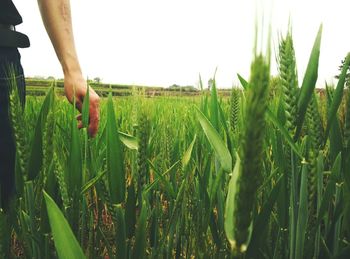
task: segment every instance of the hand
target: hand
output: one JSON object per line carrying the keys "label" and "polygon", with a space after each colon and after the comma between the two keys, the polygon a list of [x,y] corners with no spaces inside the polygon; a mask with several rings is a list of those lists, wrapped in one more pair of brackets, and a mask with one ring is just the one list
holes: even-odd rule
{"label": "hand", "polygon": [[[74,96],[75,92],[75,97],[76,107],[81,113],[82,111],[83,101],[85,96],[87,92],[87,85],[86,81],[79,72],[77,75],[65,75],[64,80],[64,86],[65,94],[69,102],[73,104]],[[88,132],[91,137],[96,136],[98,130],[99,122],[99,106],[100,98],[94,90],[89,86],[90,105],[89,110],[89,121]],[[83,127],[82,120],[82,114],[77,115],[78,125],[79,129]]]}

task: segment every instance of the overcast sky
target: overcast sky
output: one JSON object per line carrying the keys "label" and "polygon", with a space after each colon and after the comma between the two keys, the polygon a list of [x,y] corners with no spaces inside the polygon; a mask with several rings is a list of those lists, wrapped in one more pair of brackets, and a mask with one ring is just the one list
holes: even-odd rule
{"label": "overcast sky", "polygon": [[[196,85],[200,73],[205,84],[217,68],[216,80],[219,87],[230,87],[238,82],[236,74],[240,73],[248,79],[254,39],[254,28],[256,13],[264,15],[264,24],[272,23],[273,48],[278,49],[278,36],[287,32],[289,16],[291,17],[299,76],[301,81],[306,68],[309,56],[319,25],[323,23],[323,33],[321,49],[318,86],[323,85],[325,80],[331,83],[341,61],[350,49],[350,38],[349,13],[350,1],[346,0],[204,0],[93,0],[71,0],[74,31],[77,49],[84,75],[90,78],[101,77],[103,82],[165,86],[173,84],[188,85]],[[21,50],[23,64],[27,77],[36,75],[62,77],[62,72],[41,20],[36,1],[13,0],[21,14],[25,22],[16,29],[29,35],[31,42],[31,48]],[[276,65],[273,65],[272,73],[276,75]],[[266,32],[265,39],[258,38],[260,42],[266,41]],[[275,52],[273,52],[273,64],[275,58]]]}

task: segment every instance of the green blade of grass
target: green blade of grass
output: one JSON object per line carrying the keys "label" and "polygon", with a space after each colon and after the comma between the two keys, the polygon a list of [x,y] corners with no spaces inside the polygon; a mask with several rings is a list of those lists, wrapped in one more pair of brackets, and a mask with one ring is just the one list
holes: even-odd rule
{"label": "green blade of grass", "polygon": [[49,90],[41,107],[37,121],[35,129],[34,136],[31,147],[31,150],[28,163],[28,180],[32,180],[36,178],[40,171],[42,166],[43,160],[43,131],[47,116],[49,112],[51,106],[54,100],[54,88],[52,85]]}
{"label": "green blade of grass", "polygon": [[268,226],[265,222],[269,222],[270,216],[273,211],[273,207],[277,200],[282,186],[283,180],[283,175],[277,181],[270,193],[259,214],[254,222],[253,227],[251,238],[248,245],[246,257],[249,258],[259,258],[259,251],[255,247],[261,247],[261,241]]}
{"label": "green blade of grass", "polygon": [[137,138],[131,135],[124,133],[120,131],[118,131],[120,140],[124,145],[130,149],[134,150],[138,150],[138,142]]}
{"label": "green blade of grass", "polygon": [[333,98],[330,109],[328,114],[327,125],[324,138],[325,143],[326,143],[331,126],[334,121],[334,117],[335,118],[343,97],[344,87],[350,63],[350,53],[349,53],[346,58],[342,69],[341,72]]}
{"label": "green blade of grass", "polygon": [[298,157],[303,160],[304,159],[299,149],[299,148],[295,143],[291,137],[288,132],[285,128],[280,122],[277,118],[272,112],[271,110],[267,109],[266,114],[267,114],[267,118],[278,128],[285,139],[290,146]]}
{"label": "green blade of grass", "polygon": [[[323,193],[324,177],[323,179],[324,165],[324,159],[321,151],[319,154],[317,158],[317,173],[316,177],[317,187],[317,214],[319,214],[321,204],[322,200]],[[321,228],[322,227],[318,226],[315,229],[315,233],[314,252],[314,258],[318,258],[319,256],[320,249],[321,235]]]}
{"label": "green blade of grass", "polygon": [[[68,192],[72,197],[76,192],[80,192],[82,181],[82,171],[83,169],[82,164],[81,141],[79,135],[78,129],[76,125],[75,113],[75,109],[73,106],[71,109],[71,139],[69,149],[69,154],[68,169],[66,172],[65,177],[68,187]],[[73,102],[75,105],[75,97]]]}
{"label": "green blade of grass", "polygon": [[136,193],[133,181],[131,178],[131,183],[127,188],[127,198],[125,204],[125,212],[124,217],[125,215],[126,234],[129,239],[133,237],[135,232],[136,218],[137,209],[136,205],[137,201]]}
{"label": "green blade of grass", "polygon": [[58,207],[52,199],[48,194],[44,192],[44,195],[51,228],[58,257],[61,259],[73,259],[86,258],[82,250],[71,229],[67,221]]}
{"label": "green blade of grass", "polygon": [[243,88],[246,90],[249,88],[249,83],[239,74],[237,74],[239,80]]}
{"label": "green blade of grass", "polygon": [[297,225],[296,237],[295,258],[303,258],[304,247],[304,243],[306,234],[308,215],[308,202],[307,181],[307,173],[308,175],[307,165],[304,164],[302,168],[301,179],[300,191],[299,202],[299,207]]}
{"label": "green blade of grass", "polygon": [[227,172],[231,172],[232,170],[232,159],[231,155],[224,142],[219,134],[212,125],[202,112],[196,107],[197,113],[197,117],[208,140],[214,150],[215,153],[223,169]]}
{"label": "green blade of grass", "polygon": [[125,222],[124,211],[120,203],[119,205],[115,205],[116,216],[117,220],[116,225],[116,241],[117,253],[116,258],[127,258],[126,255],[127,254],[126,247],[126,229]]}
{"label": "green blade of grass", "polygon": [[336,118],[333,119],[333,122],[330,127],[329,138],[329,148],[330,152],[329,156],[332,164],[332,162],[334,162],[337,156],[343,149],[343,138],[339,119],[335,116]]}
{"label": "green blade of grass", "polygon": [[342,155],[343,154],[339,153],[333,165],[331,172],[330,178],[323,194],[322,201],[320,205],[317,217],[316,226],[319,226],[323,218],[326,214],[329,207],[330,203],[334,197],[336,189],[335,187],[341,172],[341,159]]}
{"label": "green blade of grass", "polygon": [[190,145],[186,151],[185,152],[183,156],[182,161],[181,159],[183,170],[187,166],[189,162],[191,157],[194,144],[196,140],[196,135],[195,135]]}
{"label": "green blade of grass", "polygon": [[241,162],[239,156],[237,155],[235,166],[229,183],[228,192],[226,200],[225,212],[224,221],[224,228],[226,236],[230,244],[232,249],[234,248],[235,244],[234,230],[235,226],[234,222],[235,222],[234,216],[235,206],[235,198],[237,190],[237,182],[240,171]]}
{"label": "green blade of grass", "polygon": [[89,124],[89,117],[90,99],[90,93],[89,84],[87,84],[87,91],[83,101],[82,110],[82,123],[84,128],[87,128]]}
{"label": "green blade of grass", "polygon": [[83,195],[85,193],[97,183],[106,173],[106,171],[104,171],[98,174],[87,182],[87,183],[83,185],[85,186],[82,186],[81,195]]}
{"label": "green blade of grass", "polygon": [[181,161],[176,161],[173,165],[162,174],[158,172],[158,171],[154,165],[149,159],[148,161],[149,165],[150,165],[157,177],[156,179],[145,188],[144,193],[149,193],[153,190],[154,190],[160,180],[165,187],[166,192],[170,197],[175,198],[176,196],[176,194],[173,187],[172,188],[171,182],[164,177],[165,175],[170,174],[173,170],[177,169],[180,162]]}
{"label": "green blade of grass", "polygon": [[226,121],[227,121],[225,117],[224,112],[221,106],[221,105],[218,106],[220,119],[221,120],[224,131],[226,137],[226,141],[228,150],[232,150],[233,149],[232,145],[233,146],[231,141],[230,132],[227,125]]}
{"label": "green blade of grass", "polygon": [[303,82],[301,87],[297,105],[298,110],[297,121],[296,125],[297,127],[294,139],[297,139],[300,135],[305,116],[308,105],[314,91],[316,83],[318,76],[318,68],[320,51],[322,31],[322,25],[320,25],[319,30],[314,43],[310,56],[307,68],[304,77]]}
{"label": "green blade of grass", "polygon": [[210,101],[210,121],[214,128],[218,131],[219,131],[219,118],[218,101],[217,90],[216,88],[215,75],[213,80],[212,78],[211,98]]}
{"label": "green blade of grass", "polygon": [[107,113],[106,134],[107,156],[107,172],[109,188],[111,202],[114,204],[123,203],[125,196],[125,174],[123,160],[124,162],[123,156],[122,149],[120,141],[118,134],[113,102],[111,93],[110,92],[107,102]]}
{"label": "green blade of grass", "polygon": [[200,90],[203,91],[203,84],[202,79],[200,73],[199,76],[199,82]]}
{"label": "green blade of grass", "polygon": [[138,258],[140,259],[145,258],[146,247],[147,241],[147,233],[146,235],[147,227],[147,219],[148,211],[146,202],[143,199],[142,205],[140,217],[139,217],[137,226],[136,231],[136,236],[134,250],[133,248],[132,258]]}

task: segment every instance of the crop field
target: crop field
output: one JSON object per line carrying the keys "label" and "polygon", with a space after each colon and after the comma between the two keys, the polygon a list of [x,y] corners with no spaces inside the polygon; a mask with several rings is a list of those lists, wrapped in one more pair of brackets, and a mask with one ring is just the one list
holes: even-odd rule
{"label": "crop field", "polygon": [[[96,138],[89,139],[86,128],[78,130],[76,117],[78,113],[63,97],[57,94],[54,86],[47,91],[46,96],[27,96],[25,110],[20,108],[18,94],[15,87],[10,96],[11,106],[10,112],[17,149],[16,166],[17,198],[6,205],[6,211],[0,209],[0,258],[211,258],[350,258],[350,92],[347,88],[350,54],[343,60],[336,86],[329,85],[321,92],[315,90],[322,32],[321,26],[316,37],[302,82],[298,82],[292,34],[288,32],[280,41],[277,55],[279,72],[278,76],[270,76],[270,54],[256,54],[252,61],[250,78],[239,77],[241,85],[233,88],[229,97],[219,95],[214,76],[210,91],[202,91],[196,96],[182,97],[176,96],[148,98],[142,90],[134,90],[130,96],[102,98],[100,128]],[[88,101],[83,101],[83,125],[88,125]]]}
{"label": "crop field", "polygon": [[[174,84],[168,87],[151,86],[131,85],[112,84],[102,83],[91,80],[87,80],[87,82],[95,91],[101,97],[107,97],[111,92],[113,96],[128,96],[132,95],[133,91],[138,90],[142,90],[146,95],[151,96],[195,96],[200,94],[200,91],[192,86],[182,86]],[[43,96],[46,95],[49,89],[52,84],[53,79],[44,79],[42,78],[38,79],[26,78],[26,91],[27,95]],[[56,93],[64,95],[64,84],[63,80],[56,80],[55,83],[56,89]],[[223,95],[228,95],[231,89],[218,89],[219,93]]]}

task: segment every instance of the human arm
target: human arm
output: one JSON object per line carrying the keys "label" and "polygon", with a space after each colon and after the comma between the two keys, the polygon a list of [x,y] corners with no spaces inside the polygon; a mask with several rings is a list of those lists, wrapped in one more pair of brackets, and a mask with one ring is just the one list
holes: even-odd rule
{"label": "human arm", "polygon": [[[72,103],[75,95],[76,106],[81,113],[83,100],[87,92],[87,84],[82,74],[75,46],[72,25],[70,2],[69,0],[38,0],[39,7],[44,25],[49,36],[58,58],[61,64],[64,75],[64,88],[67,99]],[[99,97],[94,90],[90,86],[90,103],[89,114],[90,114],[88,131],[91,136],[95,136],[98,130],[99,118]],[[78,116],[79,123],[78,127],[82,127],[81,116]]]}

